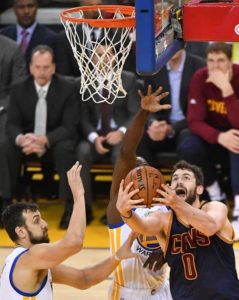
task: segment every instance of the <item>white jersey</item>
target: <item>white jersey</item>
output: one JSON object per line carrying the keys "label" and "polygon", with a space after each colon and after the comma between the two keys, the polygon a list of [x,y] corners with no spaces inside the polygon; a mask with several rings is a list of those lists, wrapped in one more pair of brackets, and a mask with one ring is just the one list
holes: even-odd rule
{"label": "white jersey", "polygon": [[1,274],[0,281],[0,299],[2,300],[6,299],[7,300],[53,300],[52,289],[52,282],[51,273],[48,269],[48,274],[42,283],[41,287],[34,293],[27,293],[19,290],[14,284],[13,280],[13,276],[14,268],[20,256],[28,250],[28,249],[21,247],[14,249],[12,253],[7,257]]}
{"label": "white jersey", "polygon": [[[146,268],[142,268],[145,262],[153,251],[161,249],[156,236],[147,236],[139,235],[135,240],[132,246],[132,252],[137,253],[137,258],[122,260],[121,262],[115,270],[113,275],[114,277],[113,284],[110,291],[109,299],[115,300],[122,299],[129,299],[123,297],[120,291],[121,287],[132,290],[134,293],[134,299],[146,299],[146,297],[140,296],[145,289],[146,294],[152,295],[162,287],[167,279],[167,265],[164,265],[159,271],[155,272]],[[127,239],[131,231],[130,227],[122,221],[118,224],[114,225],[109,225],[110,245],[112,256]],[[167,208],[163,206],[156,206],[158,207],[146,208],[139,208],[134,211],[140,216],[144,217],[157,210],[167,211]],[[171,299],[171,295],[167,298],[161,298],[164,299]],[[140,290],[140,295],[136,292]],[[128,291],[126,295],[130,295]]]}

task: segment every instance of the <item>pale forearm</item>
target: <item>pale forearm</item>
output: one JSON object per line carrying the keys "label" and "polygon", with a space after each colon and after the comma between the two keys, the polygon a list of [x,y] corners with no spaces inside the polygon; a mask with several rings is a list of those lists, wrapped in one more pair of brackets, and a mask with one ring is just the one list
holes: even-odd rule
{"label": "pale forearm", "polygon": [[114,258],[116,257],[110,257],[96,265],[85,269],[83,271],[84,276],[84,280],[81,281],[79,288],[82,289],[86,289],[101,282],[109,277],[109,276],[114,270],[118,265],[121,262],[118,260]]}
{"label": "pale forearm", "polygon": [[[148,218],[143,218],[145,219],[140,218],[137,214],[132,211],[132,216],[130,211],[129,213],[128,211],[128,216],[124,213],[124,215],[121,215],[121,216],[123,220],[132,230],[133,231],[138,233],[141,234],[149,235],[156,234],[156,233],[153,226],[152,227],[149,221],[148,223]],[[131,217],[128,217],[129,215]]]}
{"label": "pale forearm", "polygon": [[178,217],[184,221],[185,223],[189,224],[196,229],[207,236],[211,236],[217,232],[217,225],[215,221],[209,214],[202,210],[193,207],[187,203],[183,201],[181,203],[181,200],[179,204],[175,206],[174,205],[173,209]]}
{"label": "pale forearm", "polygon": [[84,196],[79,196],[84,198],[81,199],[76,201],[75,202],[73,208],[72,214],[68,228],[66,233],[63,239],[65,243],[69,243],[69,245],[74,244],[78,245],[81,249],[82,247],[85,234],[86,224],[86,220],[85,205]]}

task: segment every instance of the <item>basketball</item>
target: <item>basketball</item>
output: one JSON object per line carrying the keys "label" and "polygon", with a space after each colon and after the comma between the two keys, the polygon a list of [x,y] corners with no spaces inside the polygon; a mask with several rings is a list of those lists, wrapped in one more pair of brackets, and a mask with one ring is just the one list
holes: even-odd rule
{"label": "basketball", "polygon": [[124,189],[130,182],[134,183],[130,190],[131,191],[134,189],[139,189],[138,193],[131,198],[135,200],[143,198],[144,200],[143,204],[147,206],[147,207],[151,207],[152,201],[152,199],[158,195],[157,190],[161,188],[161,185],[165,183],[164,178],[160,171],[157,169],[153,167],[145,165],[142,165],[137,167],[129,172],[125,178],[124,183]]}

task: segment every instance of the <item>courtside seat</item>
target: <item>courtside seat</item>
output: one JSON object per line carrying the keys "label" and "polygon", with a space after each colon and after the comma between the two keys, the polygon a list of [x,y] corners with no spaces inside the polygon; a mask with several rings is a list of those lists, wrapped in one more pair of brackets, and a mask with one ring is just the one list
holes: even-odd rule
{"label": "courtside seat", "polygon": [[173,151],[169,151],[171,152],[164,152],[158,153],[157,152],[155,162],[156,160],[156,166],[159,168],[169,168],[173,167],[173,166],[179,159],[177,153]]}
{"label": "courtside seat", "polygon": [[168,152],[167,150],[167,152],[163,152],[159,153],[156,154],[155,163],[154,167],[158,168],[161,172],[163,175],[166,182],[170,182],[171,180],[172,168],[174,165],[179,159],[177,153],[172,151]]}
{"label": "courtside seat", "polygon": [[[16,199],[34,200],[39,197],[53,199],[58,197],[58,192],[59,176],[55,169],[53,164],[45,165],[45,171],[42,170],[42,163],[35,161],[23,163],[22,165],[17,188],[16,195]],[[95,184],[96,191],[99,186],[100,188],[101,183],[111,183],[112,179],[113,167],[109,160],[110,159],[106,160],[101,163],[92,165],[91,169],[92,179]],[[173,165],[178,161],[178,157],[176,152],[161,152],[156,155],[155,167],[159,168],[163,175],[164,175],[165,181],[169,181]]]}
{"label": "courtside seat", "polygon": [[[35,161],[27,162],[22,164],[18,182],[16,192],[16,199],[19,201],[24,200],[26,201],[33,200],[33,201],[40,197],[45,198],[53,199],[58,197],[58,192],[59,176],[57,172],[54,167],[54,164],[47,164],[43,171],[41,162]],[[109,163],[102,164],[96,164],[92,165],[91,170],[92,177],[93,181],[100,183],[101,182],[111,182],[112,178],[113,166]]]}
{"label": "courtside seat", "polygon": [[30,200],[34,200],[39,197],[48,198],[57,198],[58,194],[58,188],[59,176],[56,171],[53,163],[48,163],[44,166],[44,170],[41,162],[35,161],[29,161],[31,162],[26,162],[22,164],[17,185],[16,192],[16,199],[20,201],[21,200],[29,201]]}

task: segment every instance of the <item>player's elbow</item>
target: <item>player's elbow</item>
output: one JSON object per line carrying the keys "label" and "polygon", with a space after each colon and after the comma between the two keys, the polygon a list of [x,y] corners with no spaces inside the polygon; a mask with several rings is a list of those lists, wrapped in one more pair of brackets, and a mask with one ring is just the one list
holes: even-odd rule
{"label": "player's elbow", "polygon": [[92,285],[85,283],[81,283],[76,287],[81,290],[85,290],[91,287]]}
{"label": "player's elbow", "polygon": [[70,251],[72,255],[78,253],[83,247],[83,239],[78,237],[75,237],[65,242],[65,246],[69,249],[69,253]]}
{"label": "player's elbow", "polygon": [[76,253],[80,251],[81,249],[82,251],[83,245],[83,239],[75,238],[75,239],[72,244],[72,247],[75,252]]}
{"label": "player's elbow", "polygon": [[78,272],[80,272],[79,275],[77,284],[76,288],[80,289],[81,290],[85,290],[91,287],[99,282],[96,278],[97,277],[95,273],[94,275],[89,269],[83,269]]}
{"label": "player's elbow", "polygon": [[217,224],[214,222],[210,222],[209,224],[208,222],[204,228],[203,233],[207,236],[209,237],[215,235],[219,230]]}

